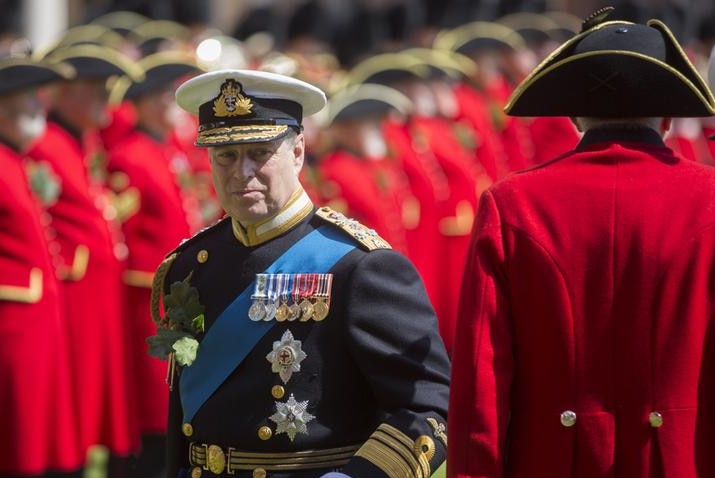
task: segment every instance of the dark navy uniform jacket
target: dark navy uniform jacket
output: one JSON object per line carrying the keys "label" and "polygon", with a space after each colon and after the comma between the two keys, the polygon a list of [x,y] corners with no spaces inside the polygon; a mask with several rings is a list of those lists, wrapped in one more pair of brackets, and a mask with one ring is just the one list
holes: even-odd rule
{"label": "dark navy uniform jacket", "polygon": [[[356,237],[355,246],[332,267],[333,280],[329,314],[323,321],[276,322],[217,390],[201,406],[191,420],[188,437],[180,400],[181,369],[171,392],[169,420],[169,478],[178,476],[295,477],[318,477],[335,468],[353,477],[427,477],[443,463],[446,453],[446,421],[449,386],[450,364],[438,331],[436,318],[417,272],[404,256],[389,249],[375,249],[362,245]],[[252,247],[244,246],[236,237],[229,217],[181,245],[164,281],[165,293],[172,282],[184,280],[191,272],[190,284],[198,289],[200,302],[205,306],[205,326],[207,331],[229,303],[278,257],[301,238],[322,225],[339,228],[312,210],[299,224],[275,238]],[[359,450],[343,464],[281,470],[258,466],[217,475],[189,458],[205,456],[210,445],[218,445],[226,454],[230,448],[293,464],[304,450]],[[307,356],[286,384],[273,372],[267,357],[276,341],[280,341],[288,329]],[[306,423],[306,433],[297,433],[292,441],[286,433],[277,433],[275,422],[268,419],[277,412],[277,402],[285,403],[292,394],[297,402],[308,402],[306,411],[315,418]],[[276,386],[283,387],[279,398],[273,394]],[[248,316],[231,318],[249,322]],[[192,450],[192,442],[202,448]]]}

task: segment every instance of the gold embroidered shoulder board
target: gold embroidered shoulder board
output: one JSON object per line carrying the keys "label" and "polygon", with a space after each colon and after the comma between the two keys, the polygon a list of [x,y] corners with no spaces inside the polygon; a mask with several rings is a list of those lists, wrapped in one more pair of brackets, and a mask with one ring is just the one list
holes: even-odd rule
{"label": "gold embroidered shoulder board", "polygon": [[390,244],[376,233],[376,231],[365,226],[353,219],[348,218],[342,214],[335,211],[328,207],[321,207],[316,211],[316,215],[326,221],[342,229],[362,245],[364,249],[370,250],[383,249],[391,249]]}

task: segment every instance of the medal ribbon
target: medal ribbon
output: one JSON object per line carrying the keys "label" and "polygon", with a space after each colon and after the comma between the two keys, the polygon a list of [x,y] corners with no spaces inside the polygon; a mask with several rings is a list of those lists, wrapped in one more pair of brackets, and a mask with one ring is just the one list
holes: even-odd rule
{"label": "medal ribbon", "polygon": [[[271,322],[246,320],[247,315],[255,285],[252,281],[219,316],[206,333],[201,341],[195,361],[189,366],[183,367],[180,377],[180,394],[185,423],[190,423],[196,412],[246,357],[257,343],[275,323]],[[342,231],[328,225],[324,225],[305,236],[298,241],[265,270],[265,274],[288,273],[307,270],[327,272],[343,257],[355,248],[353,240]]]}

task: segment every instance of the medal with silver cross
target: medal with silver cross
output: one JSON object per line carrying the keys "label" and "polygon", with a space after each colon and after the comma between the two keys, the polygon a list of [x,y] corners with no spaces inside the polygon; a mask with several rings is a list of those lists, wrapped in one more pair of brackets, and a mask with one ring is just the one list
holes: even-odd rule
{"label": "medal with silver cross", "polygon": [[286,330],[283,334],[280,341],[273,341],[273,350],[265,357],[271,364],[272,372],[278,373],[283,383],[287,383],[294,372],[299,372],[301,368],[301,362],[307,357],[306,353],[302,351],[302,342],[294,339],[290,330]]}

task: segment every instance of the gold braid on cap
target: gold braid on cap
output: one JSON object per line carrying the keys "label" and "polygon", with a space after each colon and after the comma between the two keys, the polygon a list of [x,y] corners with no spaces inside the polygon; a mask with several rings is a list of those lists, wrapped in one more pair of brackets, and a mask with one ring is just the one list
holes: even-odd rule
{"label": "gold braid on cap", "polygon": [[173,253],[163,260],[157,269],[152,282],[151,302],[150,304],[151,316],[155,325],[158,326],[165,322],[165,318],[161,316],[160,309],[160,299],[163,294],[164,282],[166,276],[171,265],[178,255],[177,253]]}

